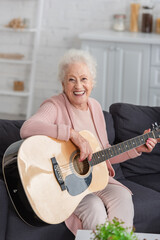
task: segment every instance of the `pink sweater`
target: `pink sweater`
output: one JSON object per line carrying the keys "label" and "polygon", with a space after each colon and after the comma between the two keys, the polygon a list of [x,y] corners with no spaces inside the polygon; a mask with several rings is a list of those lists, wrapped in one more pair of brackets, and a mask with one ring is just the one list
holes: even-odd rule
{"label": "pink sweater", "polygon": [[[20,134],[23,139],[35,135],[44,135],[52,137],[61,140],[65,140],[65,141],[69,140],[70,136],[70,128],[75,129],[76,124],[76,120],[74,116],[72,107],[65,94],[61,94],[50,98],[43,102],[36,114],[34,114],[31,118],[24,122],[20,131]],[[89,98],[88,103],[92,116],[95,127],[99,138],[103,147],[106,148],[110,147],[108,140],[106,129],[106,124],[104,119],[102,110],[100,105],[94,98]],[[116,156],[106,161],[107,166],[110,174],[109,183],[121,185],[120,183],[113,178],[115,174],[113,168],[111,164],[119,163],[131,158],[139,156],[139,155],[135,149],[134,149],[117,156]],[[82,229],[82,225],[80,220],[73,214],[66,220],[66,224],[71,231],[76,234],[77,229]]]}

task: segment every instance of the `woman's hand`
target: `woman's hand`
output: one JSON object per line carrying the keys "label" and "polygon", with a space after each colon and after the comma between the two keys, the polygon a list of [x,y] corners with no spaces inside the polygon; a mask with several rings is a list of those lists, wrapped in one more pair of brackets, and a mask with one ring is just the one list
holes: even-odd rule
{"label": "woman's hand", "polygon": [[90,145],[88,141],[77,132],[73,129],[71,127],[70,134],[70,140],[79,148],[80,152],[80,157],[79,161],[82,161],[86,159],[87,157],[89,161],[90,161],[92,157],[92,153],[93,153]]}
{"label": "woman's hand", "polygon": [[[151,152],[157,143],[157,139],[152,138],[148,138],[145,144],[138,147],[136,149],[138,153],[144,152],[148,153]],[[144,134],[150,132],[150,128],[149,130],[145,130],[144,133]]]}

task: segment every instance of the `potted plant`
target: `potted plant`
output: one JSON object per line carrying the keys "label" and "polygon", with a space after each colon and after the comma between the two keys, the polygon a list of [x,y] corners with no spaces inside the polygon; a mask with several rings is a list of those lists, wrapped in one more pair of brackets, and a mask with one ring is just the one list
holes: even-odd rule
{"label": "potted plant", "polygon": [[119,219],[115,218],[110,222],[111,221],[107,221],[103,224],[99,225],[98,224],[95,231],[93,231],[94,238],[91,239],[95,240],[138,240],[138,239],[134,233],[134,231],[128,231],[126,227],[125,229],[123,226],[123,222],[118,220]]}

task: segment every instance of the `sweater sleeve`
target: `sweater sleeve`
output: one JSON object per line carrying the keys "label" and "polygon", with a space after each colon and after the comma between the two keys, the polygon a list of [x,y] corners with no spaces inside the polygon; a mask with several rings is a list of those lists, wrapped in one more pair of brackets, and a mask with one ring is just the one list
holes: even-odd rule
{"label": "sweater sleeve", "polygon": [[70,126],[63,124],[56,124],[57,112],[57,108],[54,104],[50,102],[46,102],[40,107],[36,114],[35,113],[32,117],[25,121],[20,130],[20,134],[22,139],[35,135],[44,135],[52,137],[57,139],[62,140],[68,141],[70,137]]}

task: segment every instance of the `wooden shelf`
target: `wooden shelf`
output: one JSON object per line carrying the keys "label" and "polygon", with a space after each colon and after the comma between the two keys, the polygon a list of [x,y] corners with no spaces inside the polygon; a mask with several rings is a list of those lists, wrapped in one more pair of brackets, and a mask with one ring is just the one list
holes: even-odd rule
{"label": "wooden shelf", "polygon": [[[8,97],[12,102],[12,98],[18,97],[17,98],[19,99],[13,99],[18,102],[19,102],[23,100],[24,104],[26,104],[25,111],[26,118],[28,118],[32,115],[33,99],[34,99],[33,92],[35,82],[35,78],[37,53],[39,45],[42,18],[43,14],[44,4],[44,0],[36,0],[36,6],[35,19],[34,24],[35,28],[30,28],[16,29],[5,27],[5,26],[1,24],[0,26],[0,30],[1,34],[7,35],[7,38],[11,40],[10,43],[12,46],[12,42],[13,38],[18,37],[15,35],[19,34],[19,37],[25,37],[26,35],[33,34],[31,44],[26,38],[26,40],[31,48],[31,53],[29,53],[29,50],[27,51],[28,55],[21,53],[16,53],[21,55],[22,54],[26,56],[22,58],[20,57],[15,57],[11,55],[14,54],[9,52],[7,57],[7,53],[0,53],[2,54],[0,60],[0,65],[5,64],[19,64],[20,69],[22,66],[22,71],[24,71],[23,66],[29,66],[29,68],[26,74],[28,86],[27,91],[15,91],[6,87],[2,89],[3,85],[3,83],[0,89],[0,94],[1,98]],[[2,109],[0,109],[0,112],[5,112],[6,109],[4,109],[2,104]],[[16,4],[14,7],[14,11],[16,11]],[[13,44],[13,48],[14,50],[14,46]],[[20,75],[19,78],[21,79]],[[3,66],[0,67],[3,68]],[[14,75],[13,78],[14,80]]]}
{"label": "wooden shelf", "polygon": [[0,111],[0,119],[15,120],[25,120],[26,118],[26,116],[24,115],[11,114],[5,113],[1,113]]}
{"label": "wooden shelf", "polygon": [[6,95],[10,96],[23,97],[27,97],[31,94],[29,92],[25,91],[9,91],[5,90],[7,91],[3,90],[3,92],[1,89],[0,94],[1,95],[5,95],[6,97]]}
{"label": "wooden shelf", "polygon": [[0,58],[0,63],[4,63],[17,64],[32,64],[33,62],[34,61],[28,60],[18,60],[10,59]]}
{"label": "wooden shelf", "polygon": [[17,32],[22,33],[27,32],[25,33],[30,32],[28,33],[32,32],[33,32],[33,33],[37,31],[37,29],[35,28],[28,28],[18,29],[14,29],[6,27],[0,27],[0,31],[8,32],[12,32],[19,33]]}

